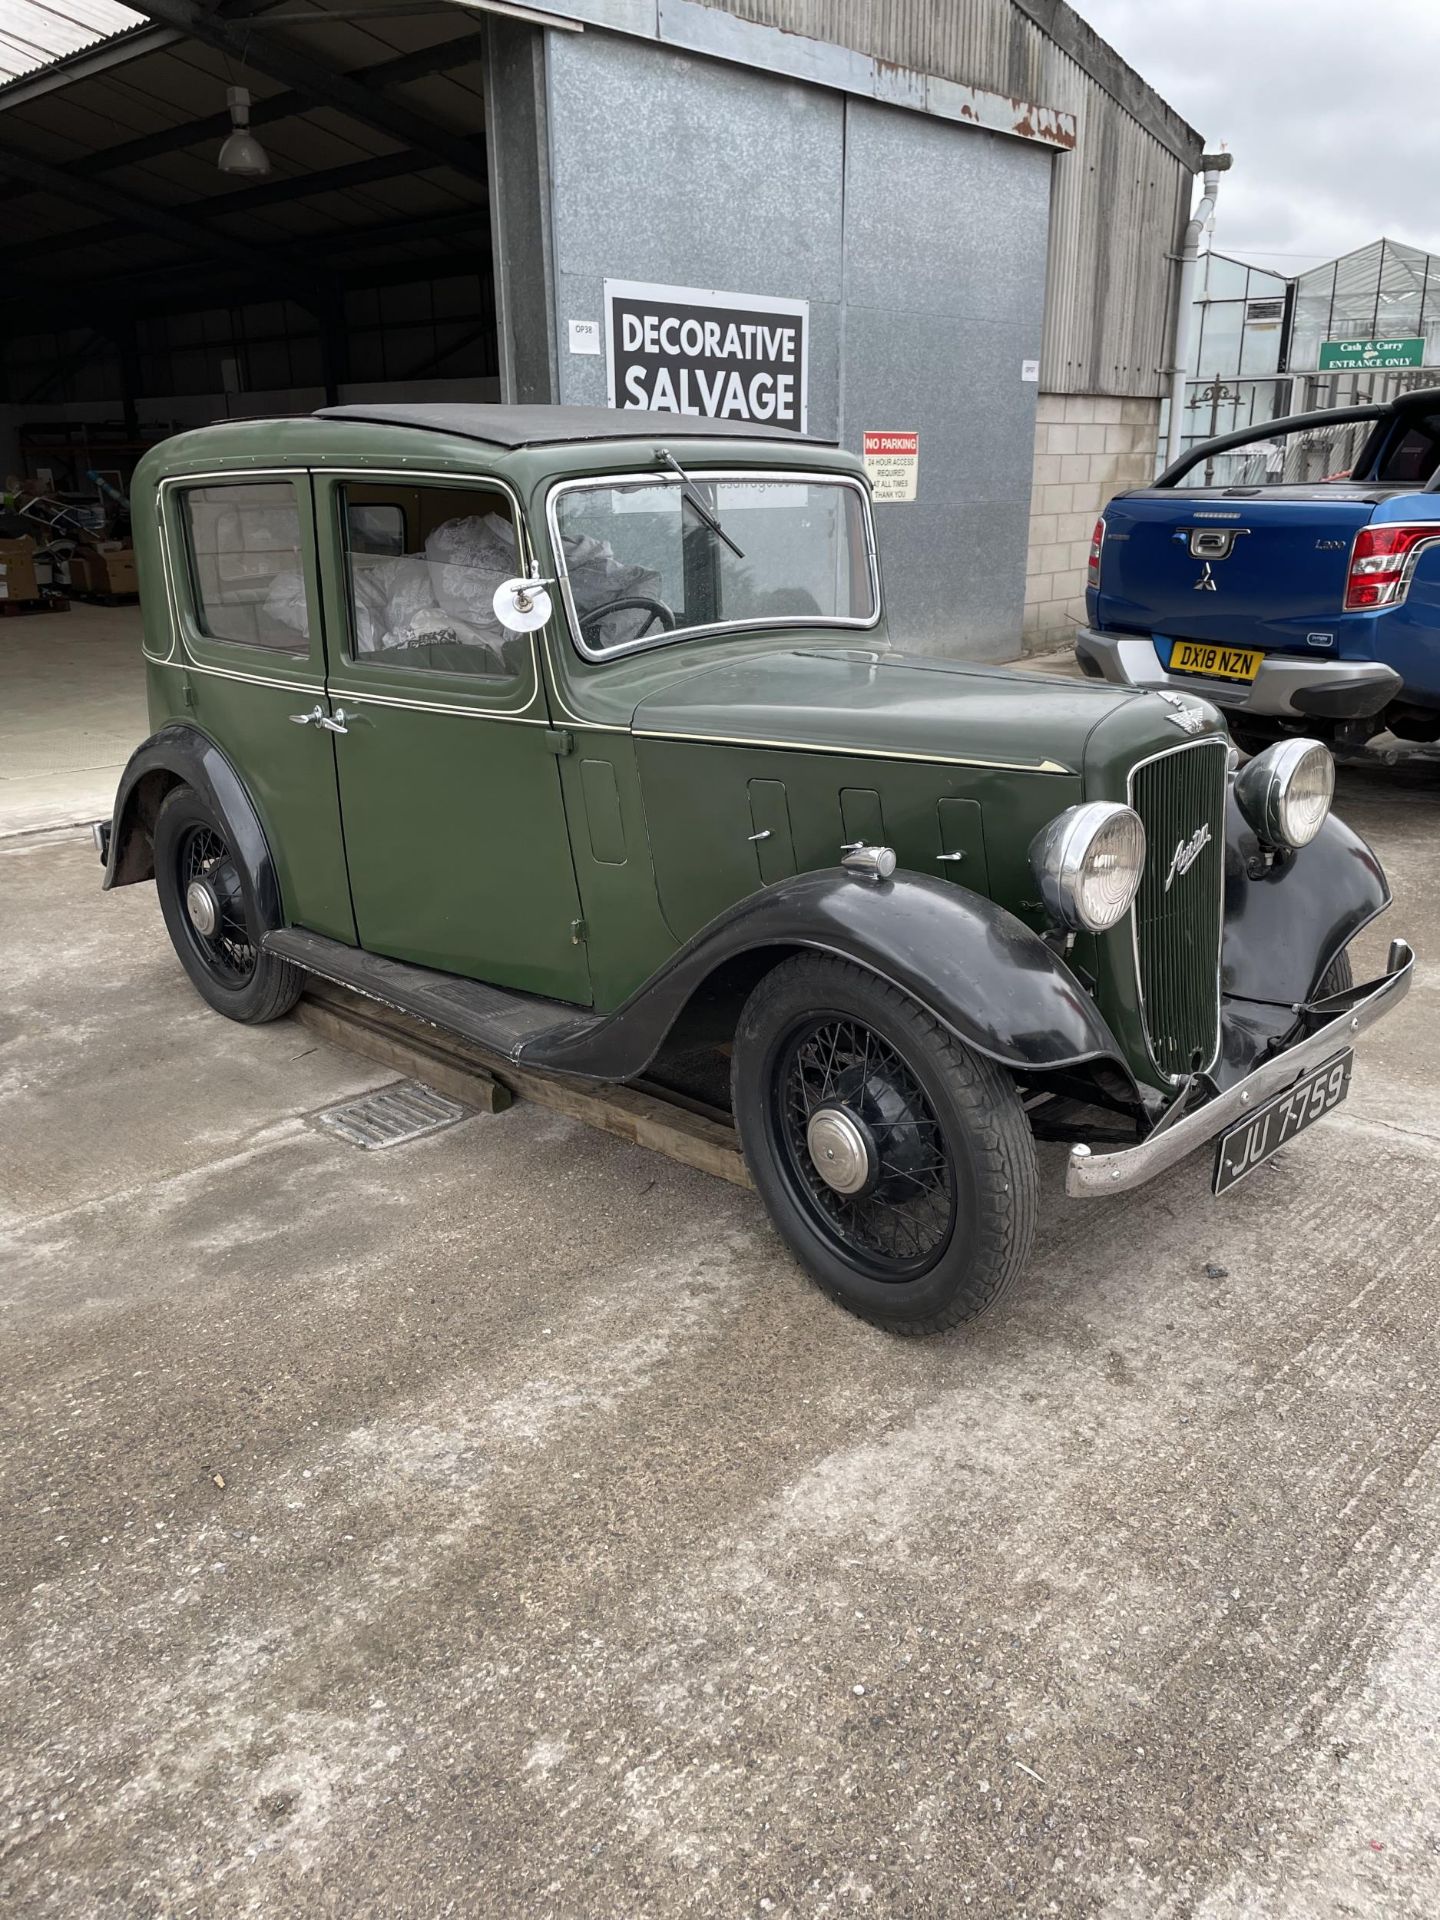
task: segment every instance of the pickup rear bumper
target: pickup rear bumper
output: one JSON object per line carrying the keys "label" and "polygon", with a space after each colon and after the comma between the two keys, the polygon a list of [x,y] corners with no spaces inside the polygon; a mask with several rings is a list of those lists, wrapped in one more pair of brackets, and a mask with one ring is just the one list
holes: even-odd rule
{"label": "pickup rear bumper", "polygon": [[1386,974],[1316,1004],[1307,1012],[1312,1031],[1200,1106],[1190,1106],[1184,1094],[1139,1145],[1110,1152],[1094,1152],[1084,1143],[1072,1146],[1066,1177],[1067,1194],[1076,1198],[1102,1197],[1130,1191],[1172,1167],[1272,1095],[1283,1093],[1310,1069],[1323,1063],[1395,1006],[1412,984],[1414,956],[1407,942],[1399,938],[1391,941]]}
{"label": "pickup rear bumper", "polygon": [[1146,636],[1106,633],[1082,627],[1075,640],[1078,663],[1089,676],[1144,690],[1170,689],[1202,697],[1221,709],[1295,718],[1360,719],[1374,717],[1400,693],[1403,679],[1392,668],[1376,662],[1350,662],[1267,653],[1254,681],[1247,684],[1169,673],[1161,664],[1152,640]]}

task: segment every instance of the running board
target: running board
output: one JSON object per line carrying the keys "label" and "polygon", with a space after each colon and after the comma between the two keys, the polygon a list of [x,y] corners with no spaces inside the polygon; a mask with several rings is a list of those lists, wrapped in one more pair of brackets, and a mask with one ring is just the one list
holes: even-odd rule
{"label": "running board", "polygon": [[484,983],[372,954],[297,927],[266,932],[262,942],[264,950],[318,977],[457,1036],[515,1063],[538,1042],[556,1044],[579,1039],[603,1022],[601,1018],[560,1003],[491,986]]}

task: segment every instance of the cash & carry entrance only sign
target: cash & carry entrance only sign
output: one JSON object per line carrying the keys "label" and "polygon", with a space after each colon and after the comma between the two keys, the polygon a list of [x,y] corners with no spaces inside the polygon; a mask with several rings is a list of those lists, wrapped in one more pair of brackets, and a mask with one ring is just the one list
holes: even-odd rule
{"label": "cash & carry entrance only sign", "polygon": [[652,409],[806,430],[808,404],[808,302],[616,280],[606,280],[604,289],[608,395],[612,407]]}

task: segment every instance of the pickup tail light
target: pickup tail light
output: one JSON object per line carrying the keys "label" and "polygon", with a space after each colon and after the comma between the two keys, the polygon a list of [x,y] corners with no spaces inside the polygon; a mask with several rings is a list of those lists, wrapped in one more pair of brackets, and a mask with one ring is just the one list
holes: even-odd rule
{"label": "pickup tail light", "polygon": [[1089,586],[1098,588],[1100,580],[1101,558],[1105,533],[1105,524],[1103,516],[1096,521],[1091,540],[1087,565],[1087,581]]}
{"label": "pickup tail light", "polygon": [[1420,552],[1429,544],[1440,542],[1440,522],[1413,524],[1394,524],[1365,527],[1357,534],[1351,555],[1344,602],[1345,610],[1368,610],[1396,605],[1405,600]]}

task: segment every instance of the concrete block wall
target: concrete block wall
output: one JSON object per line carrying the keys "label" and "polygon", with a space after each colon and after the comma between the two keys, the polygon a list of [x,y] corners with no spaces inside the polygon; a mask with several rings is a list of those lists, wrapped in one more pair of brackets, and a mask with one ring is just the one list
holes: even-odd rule
{"label": "concrete block wall", "polygon": [[1128,488],[1147,483],[1154,476],[1160,405],[1158,399],[1042,394],[1038,398],[1023,620],[1023,648],[1026,653],[1049,652],[1068,645],[1085,616],[1084,595],[1088,552],[1095,521],[1110,498]]}

